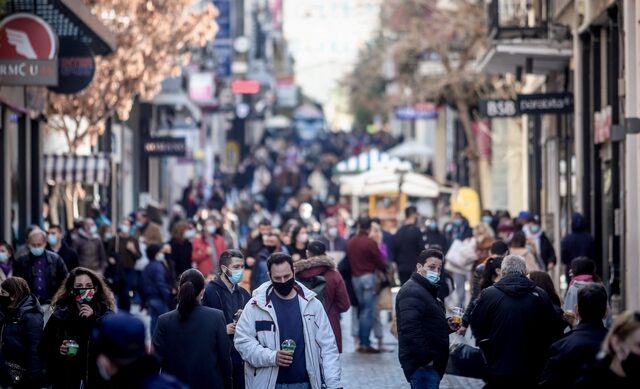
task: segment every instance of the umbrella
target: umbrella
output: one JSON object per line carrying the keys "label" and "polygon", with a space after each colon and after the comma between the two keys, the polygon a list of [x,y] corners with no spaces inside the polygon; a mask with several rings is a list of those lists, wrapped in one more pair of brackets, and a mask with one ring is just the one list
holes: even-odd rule
{"label": "umbrella", "polygon": [[421,157],[433,155],[433,149],[427,145],[418,143],[414,141],[407,141],[388,150],[388,154],[392,157],[405,158]]}

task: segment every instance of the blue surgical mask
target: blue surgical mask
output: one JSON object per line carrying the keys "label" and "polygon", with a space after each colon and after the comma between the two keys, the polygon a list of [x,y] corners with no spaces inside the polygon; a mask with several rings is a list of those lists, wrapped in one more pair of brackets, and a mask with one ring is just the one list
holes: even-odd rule
{"label": "blue surgical mask", "polygon": [[530,228],[531,233],[533,234],[537,234],[540,230],[541,229],[539,225],[532,225]]}
{"label": "blue surgical mask", "polygon": [[457,226],[461,226],[462,224],[462,219],[454,219],[453,222],[454,225]]}
{"label": "blue surgical mask", "polygon": [[328,229],[328,234],[330,237],[336,239],[334,238],[338,237],[338,229],[335,227],[333,227]]}
{"label": "blue surgical mask", "polygon": [[244,269],[238,269],[236,270],[232,270],[230,271],[231,275],[229,276],[227,272],[227,274],[228,278],[231,283],[235,285],[239,283],[243,278]]}
{"label": "blue surgical mask", "polygon": [[427,280],[433,284],[437,284],[439,282],[440,278],[440,274],[437,272],[432,271],[428,270],[426,273],[426,275],[424,276]]}
{"label": "blue surgical mask", "polygon": [[45,250],[44,247],[29,247],[31,254],[36,257],[42,256]]}
{"label": "blue surgical mask", "polygon": [[9,257],[8,253],[6,252],[0,252],[0,263],[6,263],[8,261]]}
{"label": "blue surgical mask", "polygon": [[490,216],[483,216],[482,218],[482,222],[489,225],[493,222],[493,218]]}
{"label": "blue surgical mask", "polygon": [[184,239],[191,239],[195,237],[196,233],[197,232],[193,229],[189,229],[185,231],[183,235]]}
{"label": "blue surgical mask", "polygon": [[93,235],[97,234],[98,229],[97,228],[95,225],[92,225],[90,229],[91,234],[93,234]]}
{"label": "blue surgical mask", "polygon": [[130,234],[131,230],[131,227],[125,224],[121,224],[119,227],[119,231],[124,234]]}
{"label": "blue surgical mask", "polygon": [[155,256],[157,257],[155,257],[157,261],[164,261],[165,257],[164,253],[160,253]]}
{"label": "blue surgical mask", "polygon": [[58,240],[57,235],[53,234],[49,234],[48,236],[47,234],[47,241],[51,246],[55,246],[58,242]]}
{"label": "blue surgical mask", "polygon": [[106,232],[108,233],[105,233],[104,237],[105,241],[108,241],[112,239],[113,238],[113,234],[110,232]]}
{"label": "blue surgical mask", "polygon": [[207,230],[209,234],[213,234],[215,233],[217,229],[216,230],[216,226],[209,226],[208,225]]}
{"label": "blue surgical mask", "polygon": [[428,228],[433,231],[437,230],[438,226],[437,222],[433,222],[428,225]]}

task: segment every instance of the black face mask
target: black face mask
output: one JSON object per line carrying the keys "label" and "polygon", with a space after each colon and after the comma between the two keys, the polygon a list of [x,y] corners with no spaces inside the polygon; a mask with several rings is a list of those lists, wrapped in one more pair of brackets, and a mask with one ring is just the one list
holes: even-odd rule
{"label": "black face mask", "polygon": [[295,281],[293,277],[287,281],[282,283],[272,282],[273,287],[278,294],[285,296],[289,295],[289,294],[293,288]]}
{"label": "black face mask", "polygon": [[276,248],[276,246],[264,246],[266,250],[270,253],[271,253],[275,252]]}
{"label": "black face mask", "polygon": [[621,362],[621,365],[624,371],[626,376],[634,382],[640,381],[640,355],[635,353],[631,352],[624,361]]}
{"label": "black face mask", "polygon": [[10,296],[6,295],[8,296],[1,295],[3,296],[0,296],[0,306],[3,307],[7,307],[11,304],[11,300]]}

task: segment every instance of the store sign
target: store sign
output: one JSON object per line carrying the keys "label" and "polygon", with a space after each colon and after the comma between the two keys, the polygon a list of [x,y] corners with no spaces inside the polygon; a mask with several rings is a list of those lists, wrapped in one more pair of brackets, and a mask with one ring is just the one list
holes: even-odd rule
{"label": "store sign", "polygon": [[612,106],[608,106],[599,111],[594,114],[594,144],[600,144],[605,142],[611,138],[612,120]]}
{"label": "store sign", "polygon": [[61,94],[74,94],[79,92],[86,88],[92,81],[95,73],[95,61],[93,52],[89,46],[80,41],[68,39],[65,39],[60,41],[60,51],[58,55],[58,71],[59,77],[58,82],[58,86],[48,88],[54,92]]}
{"label": "store sign", "polygon": [[234,94],[246,94],[251,95],[259,93],[260,89],[260,83],[255,80],[234,80],[231,84],[231,89]]}
{"label": "store sign", "polygon": [[175,156],[182,157],[186,155],[186,137],[153,137],[144,141],[143,146],[144,154],[149,157],[158,156]]}
{"label": "store sign", "polygon": [[480,110],[483,117],[489,118],[512,117],[516,116],[519,114],[516,101],[512,99],[490,99],[488,100],[482,100],[480,104]]}
{"label": "store sign", "polygon": [[211,105],[216,104],[215,96],[216,90],[214,73],[210,72],[203,72],[201,73],[195,73],[189,74],[188,89],[189,98],[194,102],[201,105]]}
{"label": "store sign", "polygon": [[421,119],[425,120],[430,119],[437,119],[437,106],[432,103],[418,103],[412,106],[399,106],[394,108],[394,114],[397,119],[402,120],[417,120]]}
{"label": "store sign", "polygon": [[4,18],[0,23],[0,85],[29,85],[54,86],[58,84],[58,67],[55,59],[58,47],[57,38],[50,26],[43,20],[35,15],[24,13],[17,13]]}
{"label": "store sign", "polygon": [[560,114],[573,112],[573,93],[547,93],[545,94],[537,94],[517,95],[517,107],[520,114],[526,114],[530,115],[539,114]]}

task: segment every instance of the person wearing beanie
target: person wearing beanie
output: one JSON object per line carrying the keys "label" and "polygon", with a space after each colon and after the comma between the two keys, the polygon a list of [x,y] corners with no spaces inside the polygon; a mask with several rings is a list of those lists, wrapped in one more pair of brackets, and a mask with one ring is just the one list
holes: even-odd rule
{"label": "person wearing beanie", "polygon": [[167,374],[160,374],[160,365],[155,357],[148,354],[145,342],[145,327],[142,321],[126,313],[119,313],[106,316],[94,330],[93,337],[97,355],[96,362],[101,377],[105,382],[105,388],[158,389],[184,389],[187,388],[174,377]]}

